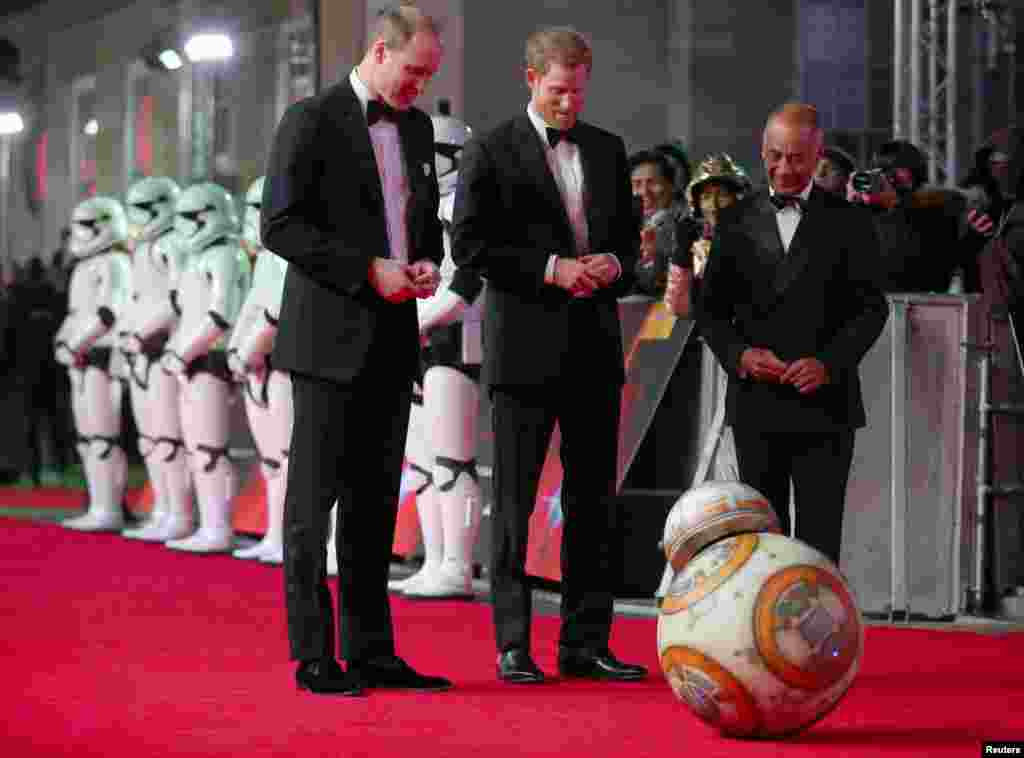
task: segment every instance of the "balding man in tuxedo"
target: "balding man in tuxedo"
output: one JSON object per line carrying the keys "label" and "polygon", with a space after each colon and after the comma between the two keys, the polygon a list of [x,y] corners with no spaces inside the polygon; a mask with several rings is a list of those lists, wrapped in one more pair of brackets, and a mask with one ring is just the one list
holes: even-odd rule
{"label": "balding man in tuxedo", "polygon": [[733,427],[740,479],[766,495],[778,514],[785,534],[790,532],[790,481],[794,487],[796,512],[795,535],[839,564],[842,517],[856,429],[866,424],[857,366],[883,329],[889,310],[877,280],[880,246],[869,214],[813,184],[814,171],[823,153],[823,136],[813,106],[789,103],[768,117],[761,150],[769,185],[721,212],[697,303],[699,329],[729,376],[725,420]]}

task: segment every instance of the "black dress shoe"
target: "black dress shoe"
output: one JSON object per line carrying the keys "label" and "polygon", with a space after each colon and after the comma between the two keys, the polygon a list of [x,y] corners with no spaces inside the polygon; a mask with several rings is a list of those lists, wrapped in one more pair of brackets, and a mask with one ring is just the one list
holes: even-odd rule
{"label": "black dress shoe", "polygon": [[558,657],[558,668],[561,675],[570,678],[582,678],[607,681],[638,681],[646,678],[648,672],[643,666],[627,664],[616,659],[609,649],[572,648],[560,647]]}
{"label": "black dress shoe", "polygon": [[510,683],[519,684],[538,684],[545,682],[545,676],[543,672],[535,663],[527,651],[517,647],[499,654],[497,664],[497,675],[499,680]]}
{"label": "black dress shoe", "polygon": [[296,685],[300,690],[304,689],[317,694],[329,694],[349,696],[356,696],[362,694],[362,690],[355,678],[345,672],[335,660],[329,658],[325,659],[301,662],[295,674]]}
{"label": "black dress shoe", "polygon": [[395,655],[358,662],[350,663],[349,672],[363,688],[371,688],[412,690],[426,692],[437,692],[450,689],[453,685],[448,679],[420,674],[413,669],[403,660]]}

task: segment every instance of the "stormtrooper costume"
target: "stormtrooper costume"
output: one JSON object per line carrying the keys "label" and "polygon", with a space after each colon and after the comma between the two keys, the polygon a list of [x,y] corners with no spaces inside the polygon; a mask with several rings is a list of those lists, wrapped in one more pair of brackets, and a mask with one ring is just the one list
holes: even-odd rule
{"label": "stormtrooper costume", "polygon": [[187,188],[177,201],[175,227],[186,248],[186,260],[172,297],[180,318],[161,360],[163,368],[181,381],[180,417],[199,514],[199,528],[192,536],[166,542],[169,548],[205,553],[229,551],[234,541],[230,507],[237,490],[237,471],[228,451],[233,384],[225,352],[228,333],[237,316],[251,282],[251,266],[236,234],[238,223],[233,200],[225,189],[212,183],[200,183]]}
{"label": "stormtrooper costume", "polygon": [[433,297],[418,302],[419,331],[424,344],[422,397],[413,399],[406,454],[414,480],[425,558],[421,570],[409,578],[389,584],[409,598],[451,598],[472,597],[472,558],[481,519],[481,499],[476,464],[480,364],[482,359],[481,326],[483,280],[478,276],[456,268],[451,258],[448,230],[453,212],[459,155],[470,135],[470,129],[460,120],[445,115],[434,117],[436,171],[441,193],[439,215],[445,227],[445,257],[441,267],[442,283]]}
{"label": "stormtrooper costume", "polygon": [[192,531],[192,510],[189,475],[180,415],[179,382],[160,367],[160,362],[176,318],[171,299],[173,284],[182,269],[184,247],[174,231],[175,211],[180,189],[172,179],[165,177],[149,177],[136,182],[129,188],[125,198],[128,221],[136,230],[136,245],[133,255],[132,295],[123,323],[119,323],[119,337],[137,430],[139,451],[145,462],[154,499],[150,519],[140,527],[123,531],[125,537],[164,542],[185,537]]}
{"label": "stormtrooper costume", "polygon": [[262,247],[260,235],[260,208],[264,177],[260,177],[247,190],[242,242],[255,262],[252,285],[240,312],[228,349],[228,365],[234,377],[244,388],[246,414],[261,459],[261,470],[266,486],[267,529],[262,540],[254,545],[234,551],[234,557],[281,564],[283,557],[283,512],[293,414],[290,374],[270,368],[269,359],[273,348],[288,262]]}
{"label": "stormtrooper costume", "polygon": [[123,387],[119,377],[119,353],[115,352],[116,323],[126,307],[131,289],[131,261],[124,249],[128,236],[128,223],[124,209],[118,201],[110,197],[98,196],[82,201],[72,212],[70,252],[77,261],[69,283],[68,314],[55,338],[55,358],[69,370],[77,448],[84,468],[90,506],[85,514],[62,521],[65,527],[83,531],[120,531],[126,523],[122,503],[126,484],[127,464],[121,437],[121,407]]}

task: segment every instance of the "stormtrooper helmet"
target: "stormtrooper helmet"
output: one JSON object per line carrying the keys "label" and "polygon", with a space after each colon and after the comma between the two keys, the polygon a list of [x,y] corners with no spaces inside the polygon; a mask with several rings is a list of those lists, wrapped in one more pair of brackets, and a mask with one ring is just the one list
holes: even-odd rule
{"label": "stormtrooper helmet", "polygon": [[225,236],[236,233],[238,228],[238,220],[233,199],[223,187],[213,183],[204,182],[190,186],[180,195],[176,207],[175,230],[181,237],[184,244],[192,251],[201,251]]}
{"label": "stormtrooper helmet", "polygon": [[455,192],[459,166],[459,160],[462,149],[472,134],[470,127],[460,120],[449,115],[432,116],[435,139],[435,168],[438,179],[441,197]]}
{"label": "stormtrooper helmet", "polygon": [[132,184],[125,195],[126,210],[129,224],[135,232],[135,238],[142,240],[153,240],[174,226],[176,204],[181,191],[177,183],[169,177],[146,177]]}
{"label": "stormtrooper helmet", "polygon": [[126,213],[120,202],[114,198],[106,196],[94,196],[79,203],[73,211],[71,221],[71,235],[69,250],[73,257],[81,259],[103,252],[117,244],[126,242],[128,238],[128,222]]}
{"label": "stormtrooper helmet", "polygon": [[254,254],[262,248],[260,233],[261,211],[262,196],[265,177],[261,176],[252,183],[247,191],[245,198],[245,208],[243,224],[243,240],[249,250],[250,254]]}

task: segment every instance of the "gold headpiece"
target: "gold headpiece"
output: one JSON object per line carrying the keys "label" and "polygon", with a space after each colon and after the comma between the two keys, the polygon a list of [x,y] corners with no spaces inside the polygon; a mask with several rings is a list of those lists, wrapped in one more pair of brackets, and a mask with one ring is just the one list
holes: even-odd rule
{"label": "gold headpiece", "polygon": [[697,196],[704,185],[712,180],[732,185],[738,193],[746,192],[750,187],[750,180],[742,168],[726,153],[712,153],[704,158],[699,165],[693,178],[687,188],[686,197],[692,211],[699,214],[699,204]]}

